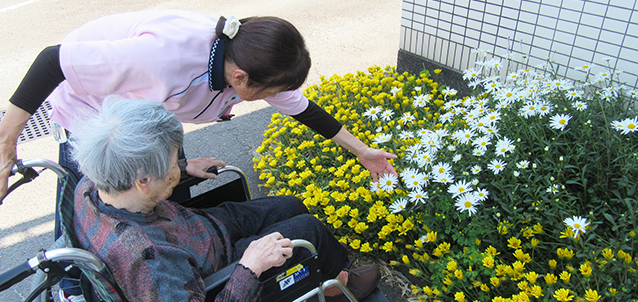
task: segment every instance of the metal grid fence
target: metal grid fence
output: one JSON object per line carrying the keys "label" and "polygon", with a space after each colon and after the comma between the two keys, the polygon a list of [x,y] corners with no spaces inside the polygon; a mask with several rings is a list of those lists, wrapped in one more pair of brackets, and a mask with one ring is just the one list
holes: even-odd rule
{"label": "metal grid fence", "polygon": [[414,0],[403,0],[401,38],[401,49],[460,71],[473,67],[478,55],[473,49],[485,50],[490,54],[498,57],[510,53],[517,68],[533,66],[543,63],[549,58],[560,65],[559,75],[572,79],[585,79],[585,71],[573,69],[586,65],[591,67],[590,72],[621,71],[620,80],[633,88],[638,85],[638,14],[636,10],[636,1],[619,0]]}

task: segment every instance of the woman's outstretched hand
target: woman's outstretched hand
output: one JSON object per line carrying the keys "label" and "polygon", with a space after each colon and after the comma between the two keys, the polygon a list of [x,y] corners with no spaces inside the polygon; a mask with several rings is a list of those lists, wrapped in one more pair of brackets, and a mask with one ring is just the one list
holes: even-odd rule
{"label": "woman's outstretched hand", "polygon": [[225,167],[225,163],[214,158],[198,158],[194,159],[188,159],[186,169],[187,174],[193,176],[201,178],[206,178],[215,179],[218,177],[214,173],[210,173],[206,172],[209,168],[215,166],[219,168]]}
{"label": "woman's outstretched hand", "polygon": [[284,264],[286,260],[292,256],[293,250],[293,246],[291,240],[283,237],[283,235],[278,232],[274,232],[250,243],[239,262],[239,263],[252,270],[258,277],[265,271],[273,267],[278,267]]}
{"label": "woman's outstretched hand", "polygon": [[371,175],[374,182],[377,182],[379,178],[385,174],[390,174],[397,175],[397,173],[393,167],[388,161],[388,159],[394,159],[398,157],[396,155],[379,149],[374,149],[369,147],[361,153],[358,157],[361,163],[365,168],[369,170]]}

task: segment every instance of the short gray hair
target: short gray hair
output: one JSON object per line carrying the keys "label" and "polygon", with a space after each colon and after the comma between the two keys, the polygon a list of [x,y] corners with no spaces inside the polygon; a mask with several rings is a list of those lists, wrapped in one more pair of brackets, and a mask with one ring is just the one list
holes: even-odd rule
{"label": "short gray hair", "polygon": [[183,143],[183,127],[174,114],[165,109],[162,103],[152,101],[124,99],[112,96],[105,99],[99,114],[81,123],[71,135],[72,157],[79,165],[80,171],[95,183],[97,187],[107,193],[128,191],[132,187],[137,179],[143,179],[147,177],[158,179],[164,178],[170,169],[170,157],[172,151],[180,148]]}

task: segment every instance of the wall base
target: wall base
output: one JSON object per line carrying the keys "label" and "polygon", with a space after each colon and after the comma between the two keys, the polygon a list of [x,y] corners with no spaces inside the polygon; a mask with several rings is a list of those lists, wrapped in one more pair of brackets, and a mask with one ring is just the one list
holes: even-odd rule
{"label": "wall base", "polygon": [[[467,96],[471,95],[471,90],[467,85],[467,81],[463,80],[461,72],[407,51],[400,49],[398,53],[397,66],[397,70],[400,74],[406,71],[412,74],[418,74],[424,70],[428,70],[432,74],[432,78],[439,83],[455,89],[458,91],[458,96]],[[441,69],[442,71],[438,76],[433,73],[434,69]]]}

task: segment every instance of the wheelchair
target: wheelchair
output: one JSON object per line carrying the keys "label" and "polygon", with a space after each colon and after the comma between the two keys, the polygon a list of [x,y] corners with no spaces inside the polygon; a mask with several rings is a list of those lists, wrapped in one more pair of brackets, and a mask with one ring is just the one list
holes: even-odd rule
{"label": "wheelchair", "polygon": [[[23,177],[9,187],[7,195],[21,185],[30,182],[46,169],[56,172],[61,186],[59,201],[56,207],[56,229],[61,229],[62,233],[49,250],[42,250],[33,257],[0,274],[0,292],[5,290],[36,273],[35,287],[23,301],[53,302],[52,287],[65,277],[74,267],[81,271],[80,285],[86,302],[106,301],[111,302],[127,301],[108,268],[99,258],[87,251],[77,248],[78,244],[72,229],[73,213],[73,197],[75,186],[79,180],[70,172],[55,162],[45,159],[19,160],[12,168],[12,175],[19,174]],[[298,239],[292,241],[294,247],[307,249],[310,253],[309,257],[285,271],[262,282],[260,301],[305,301],[316,296],[320,302],[325,302],[324,289],[333,286],[340,288],[347,298],[353,302],[358,301],[343,283],[336,279],[322,281],[316,249],[310,242]],[[227,166],[218,170],[214,167],[208,171],[217,174],[233,171],[239,178],[198,195],[183,203],[184,206],[198,208],[215,206],[225,201],[241,202],[252,199],[245,174],[240,169],[233,166]],[[207,294],[206,301],[213,301],[230,277],[235,268],[236,262],[229,265],[204,279]],[[185,190],[205,180],[193,177],[180,181],[174,191]],[[33,168],[43,168],[39,172]]]}

